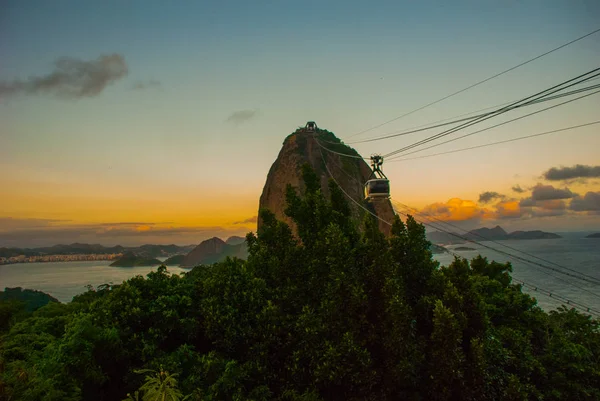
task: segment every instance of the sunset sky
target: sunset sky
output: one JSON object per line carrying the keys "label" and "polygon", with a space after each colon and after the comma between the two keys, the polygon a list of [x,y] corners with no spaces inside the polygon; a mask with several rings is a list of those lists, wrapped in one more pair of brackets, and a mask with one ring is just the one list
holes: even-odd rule
{"label": "sunset sky", "polygon": [[[27,1],[0,1],[0,246],[36,246],[75,242],[130,245],[145,243],[193,244],[213,236],[242,235],[255,228],[258,200],[269,169],[287,135],[311,119],[349,143],[425,124],[525,97],[600,66],[600,32],[468,91],[362,135],[354,134],[392,119],[600,28],[600,2],[575,0],[505,1],[268,1]],[[383,163],[396,201],[470,228],[499,224],[508,230],[525,229],[600,231],[600,124],[579,129],[485,148],[427,158]],[[600,120],[600,98],[598,94],[519,121],[413,155],[406,158],[458,149]],[[387,153],[439,132],[444,128],[386,140],[352,145],[364,156]],[[460,133],[467,133],[559,103],[563,99],[511,112]]]}

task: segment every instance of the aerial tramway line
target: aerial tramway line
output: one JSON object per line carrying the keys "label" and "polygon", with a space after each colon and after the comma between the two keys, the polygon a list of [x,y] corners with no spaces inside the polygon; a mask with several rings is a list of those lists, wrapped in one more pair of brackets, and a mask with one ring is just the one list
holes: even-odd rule
{"label": "aerial tramway line", "polygon": [[[390,199],[390,185],[389,180],[382,170],[383,158],[382,156],[375,154],[370,157],[372,170],[368,179],[364,184],[364,194],[365,200],[374,201],[386,199]],[[313,134],[317,132],[317,124],[313,121],[309,121],[305,124],[304,132]],[[322,146],[319,142],[317,138],[317,143]]]}

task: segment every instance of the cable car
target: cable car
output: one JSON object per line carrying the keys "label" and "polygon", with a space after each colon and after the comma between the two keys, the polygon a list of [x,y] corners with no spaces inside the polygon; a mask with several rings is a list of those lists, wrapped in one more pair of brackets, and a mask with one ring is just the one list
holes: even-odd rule
{"label": "cable car", "polygon": [[389,181],[381,169],[383,162],[383,157],[379,155],[373,155],[371,158],[371,162],[372,172],[369,178],[365,184],[364,191],[366,200],[383,199],[388,199],[390,195],[390,186]]}
{"label": "cable car", "polygon": [[315,122],[313,121],[309,121],[306,123],[305,130],[307,132],[313,133],[317,130],[317,126]]}

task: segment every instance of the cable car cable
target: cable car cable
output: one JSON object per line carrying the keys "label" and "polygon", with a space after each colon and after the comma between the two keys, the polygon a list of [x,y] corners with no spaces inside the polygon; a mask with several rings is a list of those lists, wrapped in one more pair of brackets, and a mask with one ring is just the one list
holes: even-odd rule
{"label": "cable car cable", "polygon": [[[404,161],[413,160],[454,153],[470,150],[486,147],[522,140],[540,136],[548,135],[554,133],[563,132],[588,126],[600,123],[600,119],[596,121],[592,122],[575,126],[567,127],[550,131],[519,137],[501,141],[485,144],[470,147],[431,154],[406,158],[392,158],[387,161],[389,162],[400,162]],[[405,155],[399,156],[401,157]]]}
{"label": "cable car cable", "polygon": [[[562,102],[557,104],[522,116],[509,120],[503,122],[477,131],[454,138],[435,144],[431,145],[427,147],[415,150],[414,151],[397,155],[400,151],[391,152],[392,154],[397,156],[388,159],[392,160],[429,149],[467,137],[516,121],[520,120],[527,117],[552,109],[595,94],[600,93],[600,91],[594,91],[596,92],[589,93],[567,101]],[[412,147],[406,147],[409,151]],[[451,133],[453,132],[443,135],[445,136]],[[427,141],[422,144],[426,143],[431,141]]]}
{"label": "cable car cable", "polygon": [[528,60],[503,71],[460,90],[452,93],[418,108],[403,114],[399,116],[380,124],[354,134],[349,137],[350,138],[370,131],[376,129],[393,122],[445,100],[491,80],[507,73],[541,58],[590,36],[600,31],[600,28],[577,38]]}
{"label": "cable car cable", "polygon": [[[494,112],[490,112],[438,124],[435,122],[436,125],[425,125],[402,131],[398,131],[386,134],[382,136],[347,143],[347,145],[359,144],[364,143],[388,139],[411,134],[445,126],[457,123],[471,120],[492,114]],[[563,97],[595,89],[600,88],[600,84],[596,84],[587,87],[574,90],[546,98],[544,98],[522,105],[515,107],[514,109],[525,107],[540,103],[557,99]],[[512,103],[510,102],[484,109],[485,110],[498,107]],[[437,121],[439,122],[448,120],[449,119]],[[330,144],[335,142],[326,142]],[[466,114],[471,114],[476,112],[468,113]]]}
{"label": "cable car cable", "polygon": [[[383,157],[388,157],[413,148],[451,134],[461,129],[463,129],[514,109],[519,103],[526,102],[526,104],[538,99],[543,98],[549,95],[586,81],[600,75],[600,72],[591,77],[583,78],[587,75],[594,73],[600,70],[600,67],[588,72],[530,96],[529,96],[510,105],[497,110],[487,115],[465,123],[419,141],[387,154]],[[560,87],[579,79],[581,80],[578,82],[572,83],[565,87],[561,88]]]}
{"label": "cable car cable", "polygon": [[332,153],[347,157],[365,160],[370,160],[366,158],[364,158],[361,156],[356,155],[352,155],[335,151],[328,148],[322,145],[315,135],[314,138],[318,145],[323,149],[324,149],[329,152]]}

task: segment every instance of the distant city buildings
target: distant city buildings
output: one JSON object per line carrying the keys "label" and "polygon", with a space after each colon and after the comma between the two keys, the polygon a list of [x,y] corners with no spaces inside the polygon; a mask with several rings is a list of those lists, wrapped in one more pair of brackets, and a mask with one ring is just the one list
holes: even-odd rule
{"label": "distant city buildings", "polygon": [[33,263],[54,262],[89,261],[112,260],[120,258],[123,254],[119,253],[117,254],[82,254],[60,255],[27,256],[23,255],[15,256],[7,258],[3,257],[0,257],[0,265],[20,263]]}

